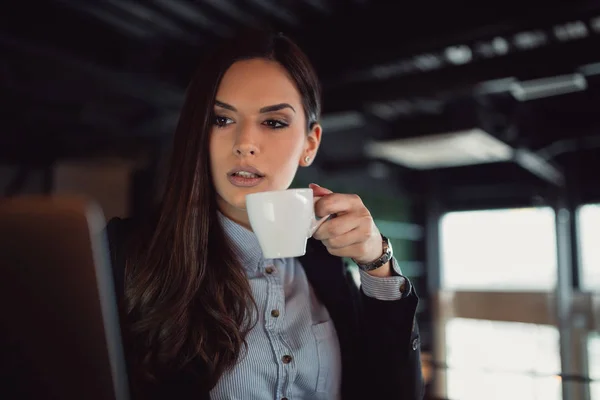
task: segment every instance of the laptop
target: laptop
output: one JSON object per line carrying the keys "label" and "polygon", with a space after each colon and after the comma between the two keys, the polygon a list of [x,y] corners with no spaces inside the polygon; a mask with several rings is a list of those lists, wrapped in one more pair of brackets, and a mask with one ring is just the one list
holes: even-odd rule
{"label": "laptop", "polygon": [[0,198],[0,399],[129,400],[129,394],[112,273],[104,232],[105,220],[100,208],[91,201],[76,197],[47,197]]}

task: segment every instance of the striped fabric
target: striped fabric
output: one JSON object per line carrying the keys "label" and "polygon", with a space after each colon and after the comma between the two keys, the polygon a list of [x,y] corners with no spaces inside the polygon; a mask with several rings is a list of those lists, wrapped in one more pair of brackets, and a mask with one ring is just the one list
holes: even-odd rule
{"label": "striped fabric", "polygon": [[[317,299],[298,259],[264,259],[256,236],[250,231],[221,215],[221,220],[226,232],[235,244],[235,251],[246,270],[253,294],[258,307],[257,323],[247,337],[248,349],[234,369],[223,375],[211,393],[211,399],[245,399],[333,400],[340,399],[341,377],[341,358],[337,333],[327,310]],[[396,300],[402,297],[399,288],[404,281],[404,277],[376,278],[361,272],[362,287],[366,295],[382,300]]]}

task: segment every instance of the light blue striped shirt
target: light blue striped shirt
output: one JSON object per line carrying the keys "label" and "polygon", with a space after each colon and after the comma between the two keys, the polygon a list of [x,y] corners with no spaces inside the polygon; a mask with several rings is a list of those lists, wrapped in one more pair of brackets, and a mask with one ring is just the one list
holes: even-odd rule
{"label": "light blue striped shirt", "polygon": [[[211,392],[211,400],[246,400],[250,399],[329,400],[340,399],[342,370],[340,348],[334,325],[326,308],[317,298],[298,259],[264,259],[255,234],[220,214],[225,231],[233,241],[236,254],[245,268],[258,309],[257,323],[247,336],[248,350],[231,371],[225,373]],[[402,295],[399,288],[404,282],[404,277],[375,278],[361,271],[360,277],[362,288],[366,295],[382,300],[399,300]]]}

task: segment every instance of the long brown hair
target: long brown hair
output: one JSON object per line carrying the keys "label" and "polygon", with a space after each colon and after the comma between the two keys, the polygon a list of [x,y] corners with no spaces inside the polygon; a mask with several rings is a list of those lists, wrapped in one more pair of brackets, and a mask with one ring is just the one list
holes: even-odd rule
{"label": "long brown hair", "polygon": [[321,109],[321,93],[316,74],[304,53],[290,40],[283,35],[260,32],[246,32],[217,47],[199,66],[189,85],[174,138],[172,159],[166,189],[157,214],[126,259],[125,300],[129,356],[134,380],[145,382],[160,381],[161,376],[185,369],[195,368],[198,364],[203,366],[202,380],[207,387],[212,388],[224,372],[235,365],[245,345],[246,334],[251,327],[255,305],[248,280],[218,219],[216,194],[211,177],[209,157],[209,136],[213,124],[212,115],[217,89],[225,72],[235,61],[254,58],[265,58],[279,62],[286,69],[296,85],[302,98],[308,129],[319,120]]}

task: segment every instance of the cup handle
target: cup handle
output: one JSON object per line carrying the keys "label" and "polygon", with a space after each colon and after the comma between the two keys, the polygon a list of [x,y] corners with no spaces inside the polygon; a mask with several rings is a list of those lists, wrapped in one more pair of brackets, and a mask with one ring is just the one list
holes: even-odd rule
{"label": "cup handle", "polygon": [[316,231],[318,230],[321,225],[329,219],[330,219],[331,215],[328,215],[318,220],[313,216],[310,227],[308,236],[309,238],[313,236]]}
{"label": "cup handle", "polygon": [[[313,212],[313,216],[311,222],[311,223],[308,234],[308,238],[312,237],[322,224],[333,217],[335,216],[333,215],[328,215],[321,218],[317,220],[315,215]],[[318,196],[320,197],[314,197],[314,203],[315,203],[323,196]]]}

